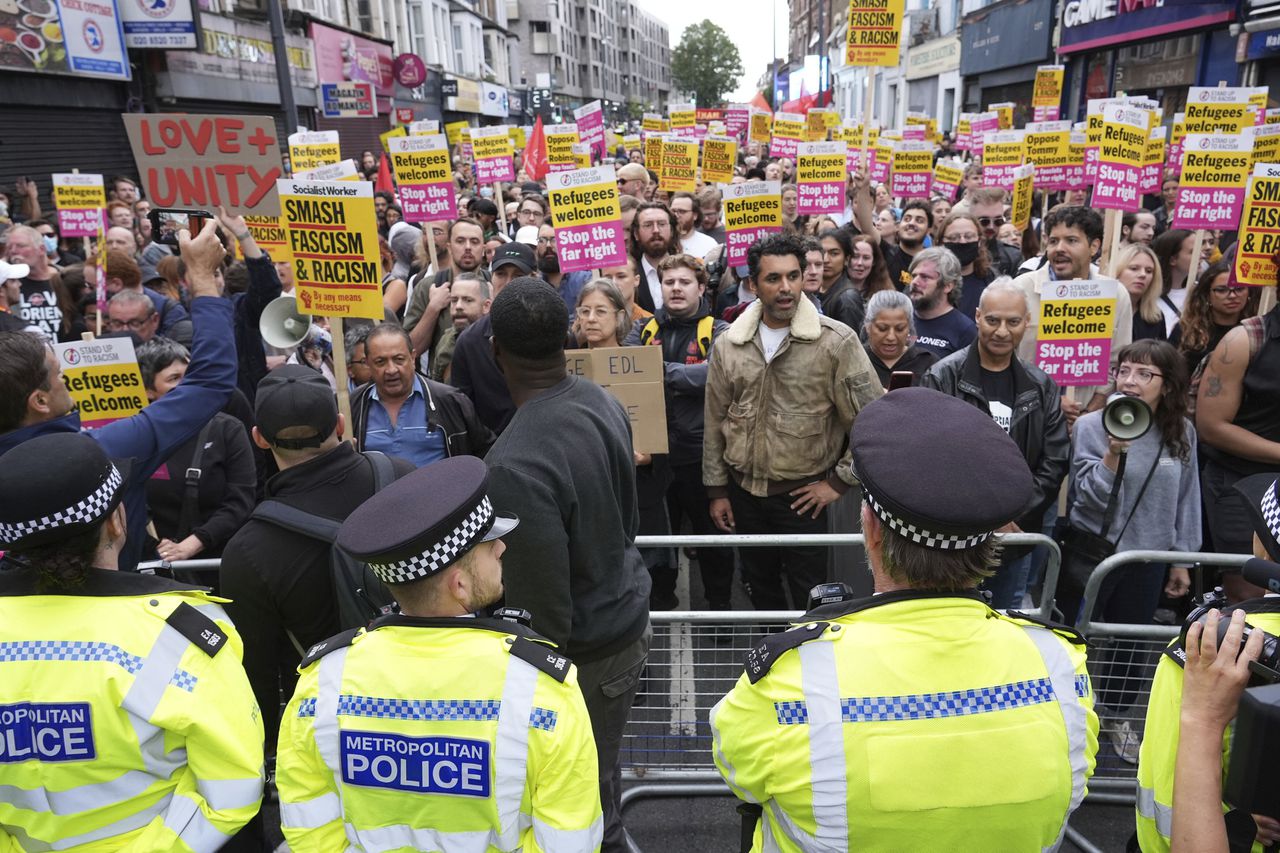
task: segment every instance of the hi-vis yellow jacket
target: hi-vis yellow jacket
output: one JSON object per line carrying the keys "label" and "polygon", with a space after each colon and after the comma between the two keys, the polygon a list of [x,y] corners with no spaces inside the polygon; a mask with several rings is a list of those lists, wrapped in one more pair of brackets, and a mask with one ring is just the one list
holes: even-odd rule
{"label": "hi-vis yellow jacket", "polygon": [[[1179,734],[1183,679],[1183,666],[1170,655],[1178,656],[1181,649],[1180,640],[1175,640],[1160,658],[1152,685],[1143,737],[1139,753],[1138,782],[1139,786],[1136,807],[1138,840],[1144,853],[1169,853],[1171,842],[1173,793]],[[1246,609],[1246,623],[1272,634],[1280,634],[1280,599],[1269,597],[1242,602],[1237,606]],[[1233,728],[1229,726],[1224,734],[1223,749],[1223,781],[1225,782]],[[1261,853],[1263,848],[1255,842],[1254,851]],[[1253,608],[1271,612],[1252,612]]]}
{"label": "hi-vis yellow jacket", "polygon": [[746,673],[712,712],[715,763],[737,797],[764,808],[752,850],[833,853],[837,851],[1022,851],[1056,848],[1069,816],[1083,799],[1097,749],[1097,724],[1083,641],[1069,629],[1051,629],[1026,618],[998,614],[976,596],[934,594],[905,591],[817,608],[793,629],[768,638],[747,657]]}
{"label": "hi-vis yellow jacket", "polygon": [[85,585],[63,595],[42,592],[33,571],[0,571],[0,851],[216,851],[258,812],[262,791],[263,731],[259,711],[241,664],[241,642],[218,602],[202,590],[152,576],[93,569]]}
{"label": "hi-vis yellow jacket", "polygon": [[302,660],[297,690],[282,716],[277,763],[283,832],[294,853],[351,849],[389,851],[548,851],[574,853],[599,850],[603,833],[596,752],[589,719],[573,665],[521,625],[504,620],[391,616],[378,620],[369,630],[347,632],[318,645]]}

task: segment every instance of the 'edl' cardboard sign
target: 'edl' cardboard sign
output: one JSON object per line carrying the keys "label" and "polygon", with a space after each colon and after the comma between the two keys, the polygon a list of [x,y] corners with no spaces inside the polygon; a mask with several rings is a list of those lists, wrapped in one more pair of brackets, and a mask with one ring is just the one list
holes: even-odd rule
{"label": "'edl' cardboard sign", "polygon": [[631,422],[634,451],[639,453],[664,454],[669,450],[663,385],[664,366],[661,347],[631,347],[566,350],[566,364],[568,373],[590,380],[601,386],[623,405]]}
{"label": "'edl' cardboard sign", "polygon": [[284,175],[273,118],[260,116],[165,114],[128,114],[122,115],[147,198],[158,208],[196,208],[214,211],[223,204],[232,215],[280,216],[280,207],[275,182]]}

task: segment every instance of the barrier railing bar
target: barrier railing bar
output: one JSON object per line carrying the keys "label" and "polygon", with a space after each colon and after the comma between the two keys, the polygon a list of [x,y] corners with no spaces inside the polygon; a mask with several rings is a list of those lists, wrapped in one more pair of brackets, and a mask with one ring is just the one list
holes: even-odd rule
{"label": "barrier railing bar", "polygon": [[1100,587],[1107,575],[1124,565],[1137,562],[1156,563],[1214,565],[1232,567],[1242,566],[1249,559],[1249,555],[1218,553],[1145,550],[1132,550],[1117,553],[1101,561],[1088,578],[1082,600],[1082,618],[1077,624],[1078,631],[1087,636],[1096,633],[1107,635],[1120,635],[1156,639],[1169,639],[1178,631],[1167,626],[1135,625],[1092,622],[1089,617],[1097,598]]}

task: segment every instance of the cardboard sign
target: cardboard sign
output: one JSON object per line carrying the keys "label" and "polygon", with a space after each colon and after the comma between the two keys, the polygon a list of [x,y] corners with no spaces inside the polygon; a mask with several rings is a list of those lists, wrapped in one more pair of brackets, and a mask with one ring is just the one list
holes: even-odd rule
{"label": "cardboard sign", "polygon": [[474,162],[477,182],[481,184],[515,180],[513,163],[514,145],[506,126],[493,126],[473,129],[471,134]]}
{"label": "cardboard sign", "polygon": [[710,136],[703,142],[702,155],[702,180],[709,184],[727,184],[732,181],[736,164],[737,150],[737,142],[732,138]]}
{"label": "cardboard sign", "polygon": [[1067,164],[1063,170],[1061,190],[1085,190],[1089,184],[1086,165],[1087,142],[1085,130],[1072,130],[1068,144]]}
{"label": "cardboard sign", "polygon": [[1138,187],[1150,134],[1149,123],[1151,114],[1147,111],[1120,104],[1109,104],[1103,109],[1104,123],[1098,154],[1097,173],[1092,200],[1093,205],[1102,209],[1114,209],[1129,212],[1140,210],[1142,200]]}
{"label": "cardboard sign", "polygon": [[696,111],[694,105],[690,104],[674,104],[669,106],[668,111],[671,130],[689,128],[693,128],[696,124]]}
{"label": "cardboard sign", "polygon": [[769,153],[771,157],[785,157],[793,159],[797,156],[797,146],[804,140],[805,132],[805,116],[795,113],[778,113],[774,116],[773,125],[773,133],[769,145]]}
{"label": "cardboard sign", "polygon": [[269,255],[273,262],[293,263],[293,259],[289,247],[288,229],[279,217],[257,216],[244,217],[249,232],[261,250]]}
{"label": "cardboard sign", "polygon": [[145,193],[155,207],[213,209],[223,204],[231,214],[279,215],[280,210],[276,184],[284,172],[273,118],[261,116],[127,113],[122,115]]}
{"label": "cardboard sign", "polygon": [[1014,187],[1012,195],[1011,212],[1011,220],[1016,229],[1025,230],[1030,224],[1032,214],[1035,168],[1034,164],[1028,163],[1016,168],[1014,172]]}
{"label": "cardboard sign", "polygon": [[1116,308],[1116,282],[1111,280],[1052,281],[1044,287],[1041,296],[1038,336],[1036,347],[1037,365],[1060,386],[1090,386],[1107,385],[1109,378],[1110,352],[1114,329]]}
{"label": "cardboard sign", "polygon": [[898,66],[900,61],[900,45],[903,26],[904,0],[850,0],[848,12],[848,25],[846,37],[846,65],[857,66]]}
{"label": "cardboard sign", "polygon": [[726,235],[727,264],[733,267],[747,264],[747,253],[751,245],[769,235],[780,232],[782,227],[781,181],[754,181],[748,183],[730,184],[724,188],[723,201],[723,218]]}
{"label": "cardboard sign", "polygon": [[622,225],[616,174],[610,165],[547,175],[548,200],[555,232],[555,248],[562,273],[626,264],[625,236]]}
{"label": "cardboard sign", "polygon": [[749,131],[749,140],[754,142],[769,143],[772,137],[773,117],[771,113],[760,111],[755,111],[750,114]]}
{"label": "cardboard sign", "polygon": [[321,110],[324,117],[334,118],[377,117],[377,102],[373,85],[367,82],[344,82],[342,83],[322,83],[320,89]]}
{"label": "cardboard sign", "polygon": [[1025,129],[1024,138],[1026,161],[1035,165],[1036,173],[1036,184],[1043,190],[1053,191],[1062,189],[1070,154],[1069,148],[1071,129],[1071,121],[1045,121],[1029,123]]}
{"label": "cardboard sign", "polygon": [[881,137],[872,147],[872,152],[874,156],[870,158],[869,176],[871,181],[875,183],[883,183],[888,182],[891,171],[893,152],[893,147],[896,141],[887,137]]}
{"label": "cardboard sign", "polygon": [[315,169],[327,165],[338,163],[341,159],[339,133],[335,131],[322,131],[318,132],[300,132],[292,134],[288,137],[290,163],[294,174]]}
{"label": "cardboard sign", "polygon": [[950,159],[939,159],[934,166],[932,191],[934,195],[940,195],[950,201],[955,201],[959,186],[963,181],[965,165],[962,161]]}
{"label": "cardboard sign", "polygon": [[997,113],[988,111],[974,115],[970,122],[971,136],[971,142],[970,149],[976,157],[982,157],[984,153],[984,141],[987,134],[999,131],[999,117]]}
{"label": "cardboard sign", "polygon": [[1171,224],[1177,229],[1232,229],[1238,224],[1246,192],[1245,187],[1252,163],[1253,136],[1251,127],[1236,135],[1202,134],[1187,134],[1184,139],[1181,182]]}
{"label": "cardboard sign", "polygon": [[139,413],[148,402],[132,341],[127,338],[107,338],[54,344],[54,351],[62,370],[62,377],[80,414],[82,427],[93,429]]}
{"label": "cardboard sign", "polygon": [[1007,130],[984,134],[982,160],[984,185],[996,187],[1012,192],[1013,186],[1013,173],[1025,160],[1025,132],[1021,130]]}
{"label": "cardboard sign", "polygon": [[840,116],[834,109],[824,108],[811,108],[806,116],[806,141],[825,141],[830,130],[840,124]]}
{"label": "cardboard sign", "polygon": [[576,125],[572,124],[547,125],[544,130],[549,171],[553,173],[561,171],[570,171],[578,167],[572,148],[580,142]]}
{"label": "cardboard sign", "polygon": [[1276,284],[1280,273],[1273,259],[1280,246],[1280,164],[1261,163],[1256,165],[1248,184],[1246,200],[1240,224],[1239,245],[1235,254],[1234,277],[1236,282],[1243,285],[1267,286]]}
{"label": "cardboard sign", "polygon": [[601,101],[595,100],[573,111],[580,142],[588,144],[592,152],[602,159],[608,155],[608,149],[605,138],[605,132]]}
{"label": "cardboard sign", "polygon": [[932,190],[934,144],[926,141],[905,140],[894,145],[890,187],[890,196],[904,198],[929,198]]}
{"label": "cardboard sign", "polygon": [[698,143],[695,141],[686,141],[667,138],[662,145],[662,168],[660,174],[659,188],[671,192],[695,192],[697,187]]}
{"label": "cardboard sign", "polygon": [[293,178],[298,181],[318,182],[335,181],[349,181],[363,179],[352,159],[346,159],[333,164],[322,166],[309,170],[294,173]]}
{"label": "cardboard sign", "polygon": [[86,237],[95,237],[105,229],[104,209],[106,204],[103,175],[99,174],[77,173],[54,173],[52,177],[54,203],[57,210],[58,227],[60,235],[65,238]]}
{"label": "cardboard sign", "polygon": [[601,386],[623,405],[631,422],[634,452],[650,454],[664,454],[669,452],[663,380],[665,373],[661,347],[653,346],[566,350],[566,366],[569,374],[583,377]]}
{"label": "cardboard sign", "polygon": [[373,186],[369,181],[312,183],[281,179],[278,189],[282,208],[282,218],[287,227],[299,306],[303,313],[345,317],[363,317],[380,321],[384,315],[381,291],[381,268],[376,215],[373,203]]}
{"label": "cardboard sign", "polygon": [[957,120],[954,138],[954,146],[957,151],[962,152],[971,150],[972,146],[972,137],[973,135],[971,114],[963,113]]}
{"label": "cardboard sign", "polygon": [[847,181],[847,145],[842,141],[830,142],[805,142],[798,145],[796,170],[797,184],[798,214],[805,215],[840,214],[845,208],[845,189]]}
{"label": "cardboard sign", "polygon": [[390,140],[389,155],[399,188],[398,195],[405,220],[409,222],[428,222],[457,218],[457,207],[447,140],[439,135],[394,138]]}
{"label": "cardboard sign", "polygon": [[1065,66],[1061,65],[1038,66],[1033,84],[1032,104],[1035,121],[1055,121],[1059,119],[1061,101],[1065,75]]}

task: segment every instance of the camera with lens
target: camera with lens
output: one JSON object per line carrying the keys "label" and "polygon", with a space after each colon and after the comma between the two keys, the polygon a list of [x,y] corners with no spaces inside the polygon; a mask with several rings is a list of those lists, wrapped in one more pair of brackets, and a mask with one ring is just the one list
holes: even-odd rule
{"label": "camera with lens", "polygon": [[[1262,631],[1264,637],[1262,651],[1257,659],[1249,664],[1252,676],[1248,686],[1255,687],[1280,683],[1280,638],[1255,627],[1246,624],[1241,642],[1241,649],[1255,631]],[[1188,631],[1191,625],[1198,623],[1205,625],[1210,612],[1216,610],[1222,614],[1218,624],[1217,645],[1220,647],[1230,626],[1230,615],[1234,608],[1229,605],[1221,587],[1217,587],[1203,595],[1197,605],[1188,616],[1183,625],[1180,636],[1180,645],[1185,649]]]}

